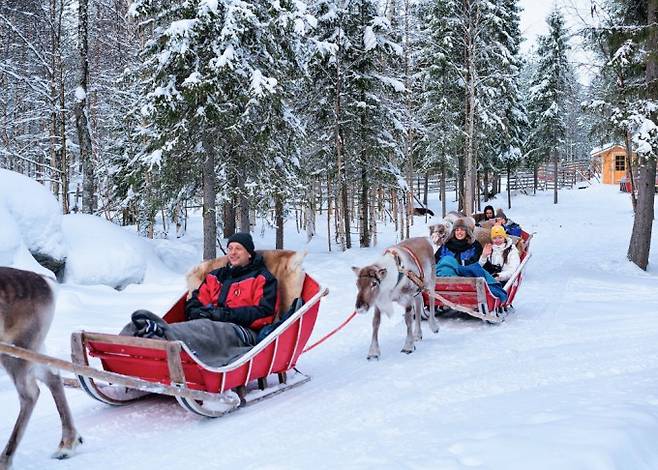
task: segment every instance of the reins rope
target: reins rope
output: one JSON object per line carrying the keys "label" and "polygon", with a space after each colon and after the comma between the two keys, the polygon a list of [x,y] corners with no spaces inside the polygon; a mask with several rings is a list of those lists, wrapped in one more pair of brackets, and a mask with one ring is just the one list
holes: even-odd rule
{"label": "reins rope", "polygon": [[356,316],[356,309],[338,326],[311,345],[305,348],[302,352],[303,354],[313,349],[317,346],[321,344],[343,328]]}

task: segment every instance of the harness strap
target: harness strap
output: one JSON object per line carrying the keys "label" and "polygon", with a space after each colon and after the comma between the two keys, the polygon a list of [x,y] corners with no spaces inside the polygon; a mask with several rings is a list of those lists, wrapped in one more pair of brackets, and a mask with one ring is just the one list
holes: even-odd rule
{"label": "harness strap", "polygon": [[[412,251],[405,247],[399,247],[409,254],[419,270],[419,275],[415,274],[414,272],[403,267],[399,254],[394,248],[388,248],[384,254],[390,253],[393,257],[397,267],[398,273],[398,279],[395,286],[397,286],[403,277],[406,276],[419,288],[417,295],[423,290],[424,282],[424,272],[418,259]],[[420,283],[419,285],[413,278],[419,279]]]}
{"label": "harness strap", "polygon": [[424,280],[424,271],[420,262],[415,253],[406,247],[402,246],[403,247],[399,247],[402,249],[410,255],[417,267],[419,271],[421,281],[422,280]]}

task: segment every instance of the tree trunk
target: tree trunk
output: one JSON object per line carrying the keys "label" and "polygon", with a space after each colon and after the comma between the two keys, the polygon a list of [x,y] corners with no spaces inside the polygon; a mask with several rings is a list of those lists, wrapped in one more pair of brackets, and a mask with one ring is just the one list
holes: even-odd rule
{"label": "tree trunk", "polygon": [[446,189],[446,166],[444,162],[441,167],[440,194],[442,210],[442,217],[445,217],[447,213]]}
{"label": "tree trunk", "polygon": [[635,189],[636,189],[635,178],[633,168],[631,138],[631,132],[628,128],[625,133],[626,162],[627,174],[630,180],[631,186],[630,196],[634,213],[636,212],[637,208],[637,201]]}
{"label": "tree trunk", "polygon": [[[249,201],[243,191],[239,195],[239,212],[240,232],[249,233],[250,231],[250,216],[249,207],[250,209]],[[244,189],[244,183],[240,186]]]}
{"label": "tree trunk", "polygon": [[475,14],[469,1],[467,0],[466,12],[468,24],[464,31],[466,80],[465,92],[466,94],[465,105],[466,117],[465,142],[464,147],[465,169],[464,194],[463,209],[464,213],[469,216],[473,214],[474,210],[476,169],[475,164],[474,146],[475,130],[475,84],[476,78],[475,63],[474,24],[475,18],[472,16]]}
{"label": "tree trunk", "polygon": [[[62,170],[61,163],[58,158],[57,145],[58,118],[57,107],[57,90],[56,57],[58,48],[57,43],[57,36],[55,27],[56,21],[56,0],[50,0],[50,21],[53,26],[50,31],[50,59],[49,90],[50,94],[49,98],[50,110],[50,135],[49,144],[50,164],[57,169]],[[61,173],[59,177],[53,179],[51,187],[52,191],[61,202],[64,215],[69,211],[66,203],[67,193],[65,188],[60,195],[60,188],[62,188]]]}
{"label": "tree trunk", "polygon": [[458,203],[457,206],[457,210],[459,211],[463,210],[464,192],[465,173],[464,166],[464,156],[462,152],[458,157],[458,167],[457,171],[455,175],[455,199]]}
{"label": "tree trunk", "polygon": [[[638,155],[638,192],[637,207],[635,214],[633,228],[628,251],[628,258],[640,268],[646,270],[648,263],[651,241],[652,225],[654,217],[654,209],[656,166],[656,160],[644,155]],[[647,50],[652,52],[647,57],[647,62],[645,74],[645,80],[648,85],[658,79],[658,65],[656,55],[658,48],[658,34],[654,28],[650,31],[647,43]],[[655,24],[658,20],[658,0],[649,0],[647,10],[647,24]],[[655,92],[655,85],[651,90]],[[654,100],[658,97],[651,96]]]}
{"label": "tree trunk", "polygon": [[332,203],[332,199],[331,195],[332,193],[331,178],[329,174],[327,174],[327,233],[328,251],[331,252],[332,245],[331,244],[331,223]]}
{"label": "tree trunk", "polygon": [[205,157],[202,170],[203,196],[203,234],[204,238],[203,255],[203,260],[213,259],[216,257],[217,233],[217,223],[216,214],[215,167],[214,148],[209,144],[207,136],[204,143]]}
{"label": "tree trunk", "polygon": [[533,169],[533,194],[536,195],[536,193],[538,185],[538,165],[535,165]]}
{"label": "tree trunk", "polygon": [[508,205],[508,209],[511,209],[512,205],[511,204],[511,187],[510,183],[511,173],[511,166],[509,162],[507,164],[507,191]]}
{"label": "tree trunk", "polygon": [[365,160],[362,162],[361,175],[361,188],[359,201],[360,205],[359,221],[360,225],[360,247],[370,247],[370,226],[368,206],[369,206],[369,187],[367,171]]}
{"label": "tree trunk", "polygon": [[429,174],[427,171],[424,176],[423,189],[423,203],[424,207],[427,207],[428,203],[428,194],[429,178]]}
{"label": "tree trunk", "polygon": [[370,237],[372,246],[377,246],[377,216],[376,212],[377,202],[377,197],[378,191],[371,191],[370,203],[371,211],[369,219],[370,221]]}
{"label": "tree trunk", "polygon": [[315,194],[314,190],[316,185],[312,184],[311,187],[306,205],[304,209],[304,217],[306,233],[307,243],[310,242],[315,235],[316,227],[316,209]]}
{"label": "tree trunk", "polygon": [[284,210],[283,197],[279,192],[275,196],[275,216],[276,232],[275,239],[276,237],[275,246],[276,249],[284,249]]}
{"label": "tree trunk", "polygon": [[227,238],[236,233],[236,211],[233,197],[232,199],[223,203],[223,238]]}
{"label": "tree trunk", "polygon": [[77,132],[79,140],[80,160],[83,171],[83,182],[82,213],[92,214],[96,207],[96,203],[93,160],[92,144],[87,113],[87,96],[89,69],[88,56],[88,0],[78,0],[78,45],[80,57],[80,81],[75,93],[75,105],[74,110]]}
{"label": "tree trunk", "polygon": [[553,150],[554,184],[554,204],[558,204],[558,187],[559,183],[558,164],[558,153],[557,148]]}
{"label": "tree trunk", "polygon": [[474,212],[480,212],[480,200],[481,196],[480,187],[481,189],[480,182],[481,178],[479,172],[476,172],[476,176],[475,195],[475,203]]}
{"label": "tree trunk", "polygon": [[336,55],[335,68],[336,74],[335,97],[335,127],[334,131],[335,135],[336,158],[338,181],[339,186],[340,210],[336,212],[337,218],[340,211],[339,242],[343,251],[351,248],[350,223],[350,214],[348,202],[348,191],[346,177],[346,170],[343,155],[343,146],[341,126],[342,119],[341,98],[341,85],[342,77],[340,55],[340,48]]}
{"label": "tree trunk", "polygon": [[405,207],[405,203],[407,191],[400,191],[398,205],[400,222],[399,225],[400,233],[399,231],[400,240],[405,240],[405,223],[407,216]]}
{"label": "tree trunk", "polygon": [[399,228],[398,223],[398,200],[397,191],[392,189],[391,194],[391,217],[394,223],[395,231],[397,232]]}

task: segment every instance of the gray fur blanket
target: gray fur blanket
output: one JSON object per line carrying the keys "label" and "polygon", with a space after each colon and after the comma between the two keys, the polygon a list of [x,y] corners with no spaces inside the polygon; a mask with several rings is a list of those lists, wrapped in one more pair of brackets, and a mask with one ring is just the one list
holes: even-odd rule
{"label": "gray fur blanket", "polygon": [[[212,367],[220,367],[228,364],[249,351],[256,343],[255,333],[232,323],[214,321],[206,319],[200,319],[170,324],[165,331],[165,338],[169,340],[176,340],[181,341],[205,364]],[[135,325],[131,322],[122,329],[119,335],[134,336],[136,331]]]}

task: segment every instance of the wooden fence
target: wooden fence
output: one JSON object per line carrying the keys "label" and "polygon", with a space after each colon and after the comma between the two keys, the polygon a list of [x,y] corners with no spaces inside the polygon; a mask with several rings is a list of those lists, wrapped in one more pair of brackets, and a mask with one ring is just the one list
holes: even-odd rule
{"label": "wooden fence", "polygon": [[[558,175],[557,179],[558,189],[565,188],[573,188],[578,182],[587,181],[597,176],[595,170],[588,161],[579,161],[577,162],[561,163],[558,168]],[[532,169],[524,169],[522,168],[511,174],[508,183],[511,190],[519,190],[523,192],[529,192],[534,190],[534,174]],[[546,164],[539,167],[537,173],[537,190],[554,190],[556,181],[554,170],[552,164]]]}

